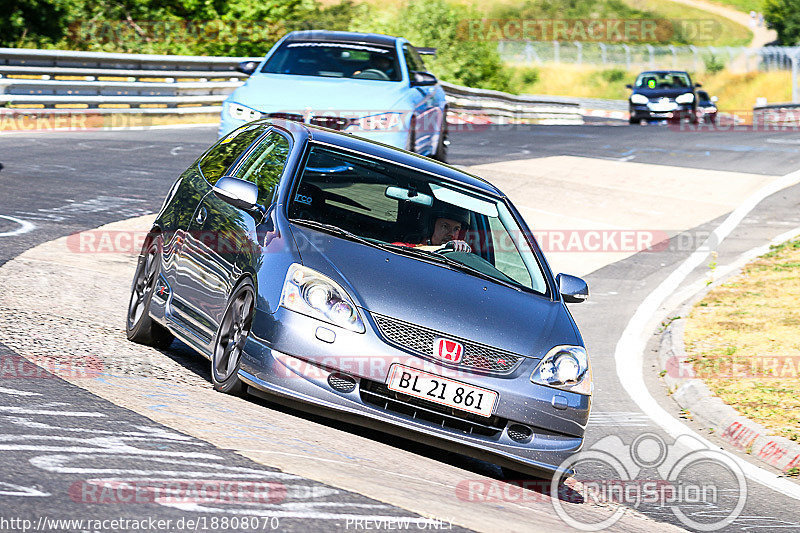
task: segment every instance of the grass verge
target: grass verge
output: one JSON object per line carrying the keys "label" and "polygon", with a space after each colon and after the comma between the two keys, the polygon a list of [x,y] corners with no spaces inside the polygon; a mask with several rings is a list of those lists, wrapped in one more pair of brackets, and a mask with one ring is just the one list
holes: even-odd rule
{"label": "grass verge", "polygon": [[713,290],[693,308],[686,324],[685,341],[688,360],[692,362],[696,373],[715,394],[742,414],[790,440],[800,441],[800,303],[800,237],[780,245],[772,247],[771,251],[747,265],[741,274]]}

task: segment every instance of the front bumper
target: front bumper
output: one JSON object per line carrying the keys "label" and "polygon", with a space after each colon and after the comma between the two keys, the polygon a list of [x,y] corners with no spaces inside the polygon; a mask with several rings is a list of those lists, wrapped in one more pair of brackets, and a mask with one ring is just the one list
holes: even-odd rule
{"label": "front bumper", "polygon": [[694,110],[691,105],[677,105],[676,109],[664,110],[654,110],[646,105],[637,105],[629,105],[630,119],[642,121],[668,121],[695,120],[696,118]]}
{"label": "front bumper", "polygon": [[[257,314],[272,322],[271,345],[251,334],[242,359],[240,378],[252,388],[254,393],[267,393],[296,407],[296,401],[303,402],[305,408],[339,420],[345,418],[355,423],[518,470],[544,475],[560,472],[559,465],[582,447],[583,437],[591,401],[590,397],[533,384],[528,379],[538,360],[527,358],[509,375],[492,375],[461,371],[456,374],[434,362],[392,347],[379,338],[367,313],[369,325],[365,334],[352,333],[311,318],[280,308],[274,315]],[[463,414],[441,406],[437,409],[388,390],[384,384],[394,362],[441,374],[453,379],[499,392],[499,398],[493,417],[486,418]],[[345,392],[335,389],[329,379],[344,374],[355,382],[353,390]],[[318,326],[336,330],[336,340],[332,343],[320,341],[314,334]],[[520,424],[531,431],[530,438],[520,443],[518,433]],[[253,331],[264,331],[255,323]]]}

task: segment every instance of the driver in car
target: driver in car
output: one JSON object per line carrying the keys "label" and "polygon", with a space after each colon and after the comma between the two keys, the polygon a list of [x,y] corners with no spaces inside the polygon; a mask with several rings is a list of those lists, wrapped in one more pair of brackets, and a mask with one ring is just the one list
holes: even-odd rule
{"label": "driver in car", "polygon": [[413,247],[418,247],[433,251],[448,250],[468,253],[472,251],[471,246],[461,238],[462,232],[468,229],[470,220],[469,212],[454,206],[449,205],[437,209],[431,215],[432,224],[430,230],[430,237],[420,243],[393,243]]}

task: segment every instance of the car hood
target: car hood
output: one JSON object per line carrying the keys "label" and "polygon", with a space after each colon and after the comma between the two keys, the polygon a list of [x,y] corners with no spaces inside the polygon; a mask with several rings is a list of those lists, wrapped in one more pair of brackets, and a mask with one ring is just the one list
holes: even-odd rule
{"label": "car hood", "polygon": [[384,82],[384,81],[273,74],[257,74],[250,77],[246,84],[236,89],[228,99],[263,112],[293,112],[304,113],[309,107],[313,111],[364,111],[368,114],[393,109],[398,105],[408,87],[402,82]]}
{"label": "car hood", "polygon": [[655,99],[665,97],[673,99],[680,95],[688,92],[692,92],[692,88],[663,89],[649,89],[637,88],[634,92],[634,94],[640,94],[645,96],[650,99]]}
{"label": "car hood", "polygon": [[299,248],[303,264],[330,277],[342,285],[355,300],[356,305],[370,312],[413,323],[451,335],[482,343],[530,357],[540,358],[557,344],[583,344],[572,320],[562,303],[507,287],[434,264],[332,236],[293,224],[292,230]]}

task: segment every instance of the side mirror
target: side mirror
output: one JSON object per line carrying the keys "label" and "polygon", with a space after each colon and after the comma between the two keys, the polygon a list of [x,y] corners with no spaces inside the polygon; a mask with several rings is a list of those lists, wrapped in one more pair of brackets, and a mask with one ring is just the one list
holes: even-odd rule
{"label": "side mirror", "polygon": [[257,203],[258,197],[258,186],[254,183],[230,176],[224,176],[217,181],[212,190],[217,198],[233,206],[251,213],[258,213],[263,216],[265,209]]}
{"label": "side mirror", "polygon": [[695,83],[695,87],[702,87],[702,84],[700,83]]}
{"label": "side mirror", "polygon": [[410,71],[410,86],[413,87],[432,86],[437,84],[438,82],[437,78],[432,74],[427,72],[415,71]]}
{"label": "side mirror", "polygon": [[579,303],[585,301],[589,295],[587,283],[583,279],[573,276],[565,274],[558,274],[556,280],[558,284],[560,293],[566,303]]}
{"label": "side mirror", "polygon": [[632,89],[631,90],[633,89],[633,85],[631,84],[627,84],[624,86],[628,89]]}
{"label": "side mirror", "polygon": [[710,100],[712,103],[716,103],[718,101],[718,97],[716,96],[712,96],[711,95]]}
{"label": "side mirror", "polygon": [[245,74],[250,75],[254,72],[258,66],[259,62],[253,61],[244,61],[237,64],[236,70]]}

